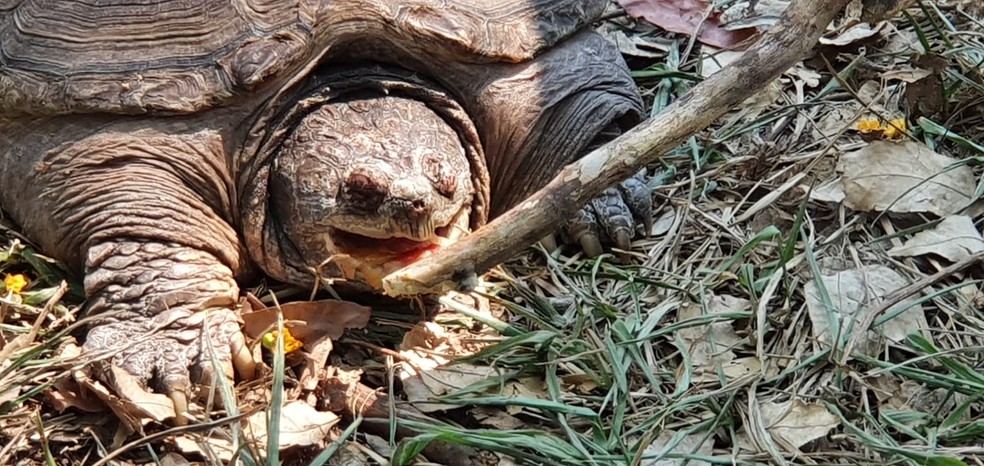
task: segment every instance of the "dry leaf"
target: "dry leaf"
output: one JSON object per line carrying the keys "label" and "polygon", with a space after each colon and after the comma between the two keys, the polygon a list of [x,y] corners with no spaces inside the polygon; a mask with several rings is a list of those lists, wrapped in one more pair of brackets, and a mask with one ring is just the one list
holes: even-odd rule
{"label": "dry leaf", "polygon": [[444,327],[434,322],[421,322],[414,325],[410,330],[406,332],[398,348],[400,350],[410,350],[418,348],[422,348],[430,350],[437,350],[447,344],[447,336]]}
{"label": "dry leaf", "polygon": [[895,28],[892,31],[887,33],[887,39],[880,48],[885,53],[894,56],[903,57],[907,57],[913,54],[922,54],[926,52],[917,32],[913,30],[906,30]]}
{"label": "dry leaf", "polygon": [[872,142],[860,150],[842,155],[837,170],[843,173],[842,182],[845,194],[845,206],[858,211],[889,211],[899,213],[931,212],[941,217],[957,212],[970,202],[976,188],[972,169],[966,166],[956,166],[949,170],[958,160],[936,153],[922,144],[910,141],[899,143],[878,140]]}
{"label": "dry leaf", "polygon": [[[783,87],[777,79],[744,100],[735,110],[729,113],[724,124],[729,125],[739,122],[748,122],[754,120],[767,108],[782,98],[783,94]],[[702,55],[701,73],[702,77],[706,78],[718,72],[742,56],[745,52],[721,50],[711,46],[705,46]]]}
{"label": "dry leaf", "polygon": [[720,20],[723,27],[730,30],[749,28],[765,28],[770,27],[777,23],[779,19],[789,4],[789,0],[762,0],[752,1],[745,0],[732,2],[721,15]]}
{"label": "dry leaf", "polygon": [[795,66],[785,71],[783,74],[802,81],[807,88],[814,88],[820,85],[822,77],[820,73],[813,69],[803,66],[802,62],[800,62]]}
{"label": "dry leaf", "polygon": [[[729,348],[738,344],[742,339],[735,334],[731,321],[718,321],[710,324],[681,329],[679,333],[685,339],[693,341],[701,339],[711,340],[718,345]],[[728,295],[711,295],[706,305],[706,315],[748,311],[752,307],[749,300]],[[705,315],[703,306],[691,303],[680,309],[678,316],[679,320],[683,321]]]}
{"label": "dry leaf", "polygon": [[[644,31],[630,30],[626,27],[613,21],[606,21],[596,28],[597,32],[616,45],[622,55],[643,58],[660,58],[665,56],[669,48],[659,37]],[[646,23],[646,28],[655,31],[656,29]]]}
{"label": "dry leaf", "polygon": [[643,19],[668,31],[688,35],[692,35],[699,30],[698,40],[703,43],[723,48],[732,48],[752,36],[755,31],[751,29],[732,31],[720,27],[718,20],[721,13],[716,11],[706,14],[714,7],[711,3],[700,0],[617,0],[630,16]]}
{"label": "dry leaf", "polygon": [[781,439],[783,443],[799,448],[811,441],[826,436],[831,430],[839,425],[839,420],[823,406],[819,404],[807,404],[798,399],[781,403],[765,402],[760,404],[761,414],[767,430],[773,437]]}
{"label": "dry leaf", "polygon": [[302,369],[299,382],[302,388],[309,391],[315,390],[318,384],[322,379],[321,375],[324,371],[328,357],[333,349],[332,339],[326,336],[312,342],[306,346],[303,355],[305,363]]}
{"label": "dry leaf", "polygon": [[703,46],[701,56],[701,67],[700,69],[702,78],[707,78],[716,73],[737,60],[744,55],[743,51],[722,50],[712,46]]}
{"label": "dry leaf", "polygon": [[[816,280],[811,280],[805,284],[805,298],[815,338],[826,345],[831,345],[833,335],[843,339],[845,332],[854,332],[872,309],[879,306],[886,295],[909,284],[902,276],[893,270],[883,265],[872,265],[863,268],[846,270],[822,276],[822,281],[833,307],[830,314],[824,304]],[[903,309],[907,309],[881,325],[873,328],[868,332],[865,344],[858,348],[862,353],[872,355],[877,353],[881,335],[897,342],[903,340],[908,334],[929,327],[922,308],[911,299],[907,299],[892,306],[882,315],[891,315]]]}
{"label": "dry leaf", "polygon": [[528,427],[524,421],[516,417],[505,412],[497,407],[478,406],[469,410],[469,413],[481,424],[485,426],[501,430],[507,430],[522,429]]}
{"label": "dry leaf", "polygon": [[[290,326],[292,335],[306,344],[313,342],[324,336],[334,339],[339,338],[347,328],[362,328],[367,325],[372,311],[367,307],[346,301],[332,300],[321,300],[319,301],[305,301],[288,303],[280,306],[285,320],[300,321],[305,324]],[[242,314],[244,332],[252,338],[258,339],[277,322],[277,307],[269,307],[264,309]]]}
{"label": "dry leaf", "polygon": [[658,215],[653,224],[653,228],[650,232],[650,236],[655,237],[664,235],[670,231],[678,219],[677,211],[673,209],[667,209]]}
{"label": "dry leaf", "polygon": [[193,464],[185,458],[179,454],[175,452],[170,452],[160,458],[160,466],[190,466]]}
{"label": "dry leaf", "polygon": [[[842,179],[838,178],[831,181],[827,181],[810,191],[810,199],[815,201],[837,203],[843,202],[846,197],[843,188]],[[808,189],[810,186],[804,186],[804,189]]]}
{"label": "dry leaf", "polygon": [[457,408],[461,405],[436,403],[431,400],[466,387],[472,384],[499,375],[496,371],[489,367],[461,363],[449,366],[426,370],[403,380],[404,389],[408,401],[414,404],[416,408],[423,412],[429,412],[442,411]]}
{"label": "dry leaf", "polygon": [[[7,372],[12,363],[11,361],[5,359],[0,361],[0,374],[7,374],[6,378],[0,378],[0,401],[0,405],[16,400],[20,395],[20,389],[13,384],[14,372]],[[64,407],[58,410],[63,411]],[[58,407],[56,404],[56,410]]]}
{"label": "dry leaf", "polygon": [[910,65],[903,65],[898,68],[881,73],[880,77],[885,81],[894,80],[899,80],[909,84],[923,79],[933,74],[932,70],[928,70],[914,67]]}
{"label": "dry leaf", "polygon": [[888,26],[889,22],[880,22],[874,25],[866,23],[857,23],[850,26],[846,29],[838,32],[834,34],[830,34],[820,37],[819,42],[824,45],[840,46],[844,46],[866,39],[870,38],[882,33]]}
{"label": "dry leaf", "polygon": [[[281,407],[279,439],[279,449],[284,450],[295,447],[318,445],[327,437],[333,426],[341,420],[334,413],[318,411],[306,403],[299,401],[289,401]],[[226,462],[232,460],[233,447],[227,438],[218,434],[207,437],[190,433],[172,438],[176,448],[186,454],[196,454],[220,459]],[[266,448],[268,431],[268,412],[260,411],[250,416],[247,421],[249,425],[243,431],[252,445],[262,451]]]}
{"label": "dry leaf", "polygon": [[[675,466],[683,464],[683,460],[679,455],[672,458],[662,458],[666,454],[680,455],[691,455],[712,456],[713,450],[714,436],[703,433],[697,433],[685,436],[674,444],[678,433],[665,429],[656,439],[645,448],[644,457],[640,464],[644,466]],[[707,461],[691,460],[685,464],[689,466],[711,466]]]}
{"label": "dry leaf", "polygon": [[937,254],[953,262],[963,260],[984,249],[984,239],[974,225],[973,219],[965,215],[957,215],[945,218],[932,229],[920,231],[902,245],[895,247],[888,251],[891,256],[914,256],[932,254]]}
{"label": "dry leaf", "polygon": [[[51,390],[45,391],[45,396],[57,411],[62,412],[69,408],[78,409],[85,412],[105,412],[108,406],[96,397],[88,396],[86,391],[74,377],[64,377],[56,379]],[[75,362],[82,355],[82,348],[73,342],[68,342],[60,347],[57,352],[59,360],[69,362]],[[6,367],[3,363],[10,363],[4,360],[0,365],[0,371]],[[3,394],[0,394],[0,403],[5,401]],[[10,393],[17,395],[17,391],[13,389]],[[0,386],[4,386],[4,381],[0,379]]]}
{"label": "dry leaf", "polygon": [[[173,443],[175,448],[185,454],[206,457],[220,460],[224,464],[228,464],[232,459],[234,451],[232,443],[226,437],[221,437],[217,434],[212,436],[205,437],[188,433],[188,434],[171,437],[168,440]],[[257,448],[265,447],[265,445],[257,445]]]}
{"label": "dry leaf", "polygon": [[163,422],[168,419],[174,418],[176,414],[171,399],[162,394],[148,392],[134,377],[124,370],[109,364],[108,369],[109,388],[100,381],[92,379],[82,370],[73,371],[73,377],[81,387],[97,396],[107,405],[126,427],[130,432],[142,432],[142,426],[151,421]]}
{"label": "dry leaf", "polygon": [[[691,376],[694,381],[700,383],[714,383],[719,381],[718,368],[722,370],[725,376],[730,380],[762,368],[757,360],[737,359],[732,349],[743,340],[735,333],[731,321],[722,321],[681,329],[678,333],[688,345],[693,371]],[[707,305],[707,315],[729,312],[746,311],[750,308],[750,302],[740,298],[723,295],[721,296],[712,296]],[[683,321],[704,315],[703,307],[698,304],[690,304],[681,308],[678,315],[679,319]],[[683,376],[682,367],[677,376]]]}
{"label": "dry leaf", "polygon": [[[106,404],[96,397],[87,396],[78,382],[70,378],[62,378],[56,381],[52,389],[45,392],[45,399],[50,402],[55,410],[61,413],[70,408],[91,413],[105,412],[107,408]],[[6,401],[1,395],[0,402]]]}
{"label": "dry leaf", "polygon": [[588,374],[582,373],[574,373],[570,374],[561,375],[561,379],[566,389],[574,390],[582,394],[591,394],[598,386],[594,378]]}
{"label": "dry leaf", "polygon": [[405,361],[398,366],[398,375],[402,381],[416,376],[422,371],[433,370],[450,362],[451,358],[443,353],[451,350],[447,335],[443,327],[433,322],[419,322],[406,332],[398,348],[400,355]]}
{"label": "dry leaf", "polygon": [[[301,401],[289,401],[281,407],[281,413],[279,439],[279,446],[281,450],[298,447],[317,445],[329,434],[332,427],[340,421],[339,417],[333,413],[318,411],[310,405]],[[254,414],[248,418],[251,434],[257,444],[266,445],[268,414],[262,411]]]}
{"label": "dry leaf", "polygon": [[[511,380],[505,383],[504,387],[499,395],[512,398],[517,397],[523,398],[548,399],[549,397],[543,380],[537,377],[523,377],[523,378]],[[514,405],[510,405],[505,407],[506,412],[514,415],[523,411],[523,407]]]}

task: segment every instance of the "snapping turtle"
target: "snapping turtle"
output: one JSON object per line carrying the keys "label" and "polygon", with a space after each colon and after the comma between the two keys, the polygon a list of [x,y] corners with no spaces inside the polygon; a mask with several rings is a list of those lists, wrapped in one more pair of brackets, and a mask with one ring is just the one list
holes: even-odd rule
{"label": "snapping turtle", "polygon": [[[89,312],[100,315],[86,337],[85,350],[119,350],[112,361],[173,397],[181,411],[191,381],[209,374],[208,352],[217,353],[227,376],[252,370],[234,310],[239,296],[237,282],[259,271],[277,280],[303,285],[328,276],[368,283],[480,225],[544,185],[565,163],[641,120],[641,101],[617,49],[586,27],[604,11],[605,0],[95,0],[13,0],[0,3],[0,206],[29,238],[47,252],[83,272]],[[625,203],[649,198],[614,189],[581,217],[597,215],[620,244],[635,222]]]}

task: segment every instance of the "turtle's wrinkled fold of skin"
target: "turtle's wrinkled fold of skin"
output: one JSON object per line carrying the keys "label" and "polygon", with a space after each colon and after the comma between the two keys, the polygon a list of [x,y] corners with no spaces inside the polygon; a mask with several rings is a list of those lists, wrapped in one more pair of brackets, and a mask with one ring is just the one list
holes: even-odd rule
{"label": "turtle's wrinkled fold of skin", "polygon": [[[10,0],[0,5],[0,208],[45,252],[84,272],[88,311],[100,317],[87,335],[85,351],[118,351],[112,361],[181,403],[192,382],[207,380],[216,354],[226,377],[252,370],[235,312],[240,282],[261,273],[292,284],[312,284],[317,276],[340,276],[367,284],[481,225],[543,186],[564,166],[593,145],[636,124],[642,117],[642,102],[618,50],[589,28],[605,9],[605,0],[237,0],[81,1],[66,0]],[[597,207],[604,217],[619,201],[602,200]]]}

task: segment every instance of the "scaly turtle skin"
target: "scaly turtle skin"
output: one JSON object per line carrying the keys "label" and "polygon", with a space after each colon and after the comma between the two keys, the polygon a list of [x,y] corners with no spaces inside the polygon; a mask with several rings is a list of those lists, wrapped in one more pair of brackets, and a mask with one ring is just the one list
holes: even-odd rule
{"label": "scaly turtle skin", "polygon": [[[372,285],[382,276],[485,222],[545,184],[564,164],[641,119],[641,101],[617,50],[586,27],[604,11],[605,0],[37,0],[0,1],[0,207],[45,251],[84,273],[89,311],[102,317],[87,334],[86,351],[116,350],[114,363],[174,397],[181,411],[185,392],[212,368],[207,354],[217,353],[226,375],[251,369],[235,311],[241,281],[258,269],[279,281],[312,285],[317,277],[343,277]],[[636,212],[645,212],[649,197],[615,191],[598,202],[594,211],[621,245],[636,223],[624,201],[643,200]]]}

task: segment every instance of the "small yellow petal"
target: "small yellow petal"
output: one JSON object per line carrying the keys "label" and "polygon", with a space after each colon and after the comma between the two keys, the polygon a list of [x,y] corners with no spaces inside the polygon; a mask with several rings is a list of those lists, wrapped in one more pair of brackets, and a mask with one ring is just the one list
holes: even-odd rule
{"label": "small yellow petal", "polygon": [[907,128],[905,119],[898,118],[900,119],[893,119],[889,124],[884,126],[884,134],[886,138],[891,139],[897,139],[902,138]]}
{"label": "small yellow petal", "polygon": [[27,278],[22,274],[6,274],[4,281],[5,288],[6,290],[15,294],[20,294],[23,290],[28,284]]}
{"label": "small yellow petal", "polygon": [[[303,347],[303,342],[300,341],[293,337],[289,329],[285,328],[284,331],[284,345],[285,353],[291,353]],[[278,331],[274,330],[263,335],[261,342],[262,346],[272,351],[276,348],[276,342]]]}
{"label": "small yellow petal", "polygon": [[877,131],[882,127],[877,120],[871,119],[861,119],[857,124],[857,130],[860,132],[865,133]]}

